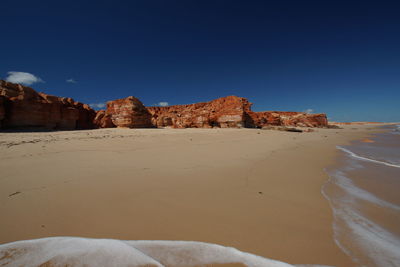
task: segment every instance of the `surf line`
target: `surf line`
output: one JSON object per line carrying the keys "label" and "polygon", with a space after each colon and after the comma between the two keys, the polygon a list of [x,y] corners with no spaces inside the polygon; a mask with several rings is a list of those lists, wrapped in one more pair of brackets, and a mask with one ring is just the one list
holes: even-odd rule
{"label": "surf line", "polygon": [[372,159],[360,156],[340,146],[336,146],[336,148],[343,151],[347,153],[351,156],[360,160],[362,160],[379,164],[381,164],[392,167],[399,168],[400,168],[400,165],[393,164],[385,162]]}

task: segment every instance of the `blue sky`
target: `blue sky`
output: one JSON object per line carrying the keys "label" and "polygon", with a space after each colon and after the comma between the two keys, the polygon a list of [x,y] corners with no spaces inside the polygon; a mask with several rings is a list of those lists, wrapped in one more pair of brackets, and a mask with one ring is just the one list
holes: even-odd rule
{"label": "blue sky", "polygon": [[327,113],[330,119],[340,121],[364,120],[375,121],[400,121],[400,18],[399,14],[400,5],[393,1],[220,1],[160,1],[154,0],[144,1],[24,1],[2,0],[1,5],[0,77],[6,79],[10,71],[30,73],[41,79],[29,85],[37,90],[60,96],[68,96],[85,103],[100,103],[132,95],[138,97],[146,106],[166,102],[170,104],[184,104],[210,100],[227,95],[236,95],[246,97],[253,103],[253,111],[278,110],[303,111],[311,108],[314,112]]}

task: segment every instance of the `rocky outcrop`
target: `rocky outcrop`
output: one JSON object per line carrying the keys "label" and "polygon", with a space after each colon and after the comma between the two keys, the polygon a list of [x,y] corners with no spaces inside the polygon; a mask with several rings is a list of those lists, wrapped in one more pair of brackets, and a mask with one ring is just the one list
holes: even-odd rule
{"label": "rocky outcrop", "polygon": [[97,119],[100,124],[110,125],[110,120],[116,127],[139,128],[149,128],[153,127],[151,120],[151,115],[141,101],[131,95],[130,97],[125,98],[107,102],[107,109],[102,116],[103,111],[99,114]]}
{"label": "rocky outcrop", "polygon": [[249,112],[249,116],[250,116],[254,126],[261,128],[268,125],[285,126],[313,127],[324,127],[328,126],[328,122],[326,114],[311,114],[300,112],[289,112],[269,111],[264,112]]}
{"label": "rocky outcrop", "polygon": [[93,122],[97,129],[98,128],[111,128],[116,127],[112,121],[111,116],[111,114],[106,114],[106,110],[99,110],[97,113],[95,118]]}
{"label": "rocky outcrop", "polygon": [[227,128],[238,127],[261,128],[265,126],[288,126],[311,127],[326,127],[328,122],[325,114],[309,114],[301,112],[283,112],[275,111],[255,112],[251,111],[251,103],[245,98],[233,96],[228,96],[208,102],[199,103],[188,105],[180,105],[165,107],[147,107],[152,116],[152,122],[154,126],[159,127],[188,128],[207,128],[216,127]]}
{"label": "rocky outcrop", "polygon": [[0,104],[0,119],[1,117],[1,105],[3,108],[3,115],[2,124],[2,128],[33,128],[71,130],[78,129],[88,129],[93,128],[93,120],[96,114],[94,110],[87,105],[79,102],[75,102],[72,98],[66,98],[54,96],[36,92],[35,90],[29,87],[0,80],[0,93],[2,100],[0,100],[3,104]]}
{"label": "rocky outcrop", "polygon": [[275,111],[255,112],[251,111],[251,103],[245,98],[234,96],[223,97],[212,101],[186,105],[179,105],[164,107],[145,107],[140,100],[132,96],[122,99],[107,102],[107,109],[96,112],[87,105],[76,101],[71,98],[65,98],[39,93],[29,87],[0,80],[0,128],[36,128],[69,130],[78,129],[105,128],[119,127],[136,128],[166,127],[179,128],[207,128],[218,127],[225,128],[254,127],[261,128],[268,126],[328,127],[328,122],[325,114],[310,114],[299,112],[281,112]]}
{"label": "rocky outcrop", "polygon": [[0,95],[0,130],[2,127],[2,122],[5,116],[5,97]]}
{"label": "rocky outcrop", "polygon": [[319,113],[321,114],[300,114],[296,116],[294,116],[288,120],[289,125],[292,125],[306,127],[327,127],[328,125],[328,120],[326,114]]}
{"label": "rocky outcrop", "polygon": [[219,127],[224,128],[239,127],[243,127],[247,126],[247,121],[248,117],[247,112],[250,111],[251,103],[244,98],[233,96],[228,96],[211,101],[187,105],[179,105],[164,107],[147,107],[152,117],[152,122],[155,127],[189,128],[204,128]]}

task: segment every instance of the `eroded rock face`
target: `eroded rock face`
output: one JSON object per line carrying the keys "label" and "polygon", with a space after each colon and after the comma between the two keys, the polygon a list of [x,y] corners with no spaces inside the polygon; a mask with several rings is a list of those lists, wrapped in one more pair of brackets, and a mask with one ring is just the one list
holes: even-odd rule
{"label": "eroded rock face", "polygon": [[251,104],[246,98],[231,96],[220,98],[212,101],[186,105],[179,105],[164,107],[146,107],[134,96],[107,102],[107,109],[96,112],[87,105],[79,102],[75,102],[72,98],[65,98],[39,93],[29,87],[0,80],[0,128],[30,128],[63,129],[69,130],[78,129],[124,127],[133,128],[168,127],[177,128],[210,128],[214,127],[229,128],[249,127],[282,126],[327,127],[328,122],[325,114],[308,114],[300,112],[280,112],[276,111],[256,112],[251,111]]}
{"label": "eroded rock face", "polygon": [[103,117],[104,123],[108,124],[108,119],[107,115],[110,117],[113,124],[118,127],[137,128],[149,128],[153,127],[151,120],[151,115],[141,101],[131,95],[130,97],[125,98],[107,102],[107,108]]}
{"label": "eroded rock face", "polygon": [[96,127],[97,128],[111,128],[116,127],[112,121],[111,116],[111,114],[106,114],[106,111],[104,110],[99,110],[97,113],[93,123]]}
{"label": "eroded rock face", "polygon": [[0,130],[2,127],[2,122],[5,116],[5,98],[4,96],[0,96]]}
{"label": "eroded rock face", "polygon": [[39,93],[29,87],[0,80],[0,94],[2,97],[3,107],[4,113],[2,123],[2,128],[32,128],[55,129],[67,130],[82,129],[88,129],[93,128],[93,120],[95,116],[95,111],[88,106],[79,102],[75,102],[72,98],[65,98]]}
{"label": "eroded rock face", "polygon": [[328,122],[325,114],[309,114],[301,112],[281,112],[277,111],[255,112],[251,111],[251,103],[245,98],[233,96],[229,96],[214,100],[209,102],[199,103],[188,105],[180,105],[165,107],[147,107],[152,116],[152,122],[154,126],[159,127],[188,128],[208,128],[215,127],[228,128],[247,127],[251,128],[256,127],[260,128],[271,125],[276,126],[289,126],[312,127],[326,127]]}
{"label": "eroded rock face", "polygon": [[328,122],[326,114],[309,114],[301,112],[289,112],[269,111],[264,112],[250,112],[249,115],[251,117],[254,127],[262,127],[270,125],[281,126],[288,126],[311,127],[328,127]]}
{"label": "eroded rock face", "polygon": [[159,127],[188,128],[204,128],[219,127],[223,128],[234,127],[245,127],[247,123],[247,112],[250,111],[251,103],[244,98],[233,96],[228,96],[211,101],[187,105],[179,105],[164,107],[147,107],[152,116],[152,122],[154,126]]}

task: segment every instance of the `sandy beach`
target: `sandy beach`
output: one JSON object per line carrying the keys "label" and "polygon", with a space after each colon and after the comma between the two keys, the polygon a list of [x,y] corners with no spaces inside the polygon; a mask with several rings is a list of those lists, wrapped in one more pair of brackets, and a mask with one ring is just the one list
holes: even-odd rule
{"label": "sandy beach", "polygon": [[321,193],[321,186],[329,179],[323,168],[334,164],[337,154],[336,145],[346,144],[351,140],[365,138],[376,129],[370,125],[345,125],[343,129],[316,129],[312,132],[294,133],[269,130],[246,129],[105,129],[82,131],[48,132],[0,132],[0,215],[0,244],[14,241],[54,236],[72,236],[134,240],[178,240],[199,241],[234,247],[243,251],[293,264],[319,264],[339,266],[354,266],[350,259],[334,243],[332,225],[332,211],[328,202]]}

